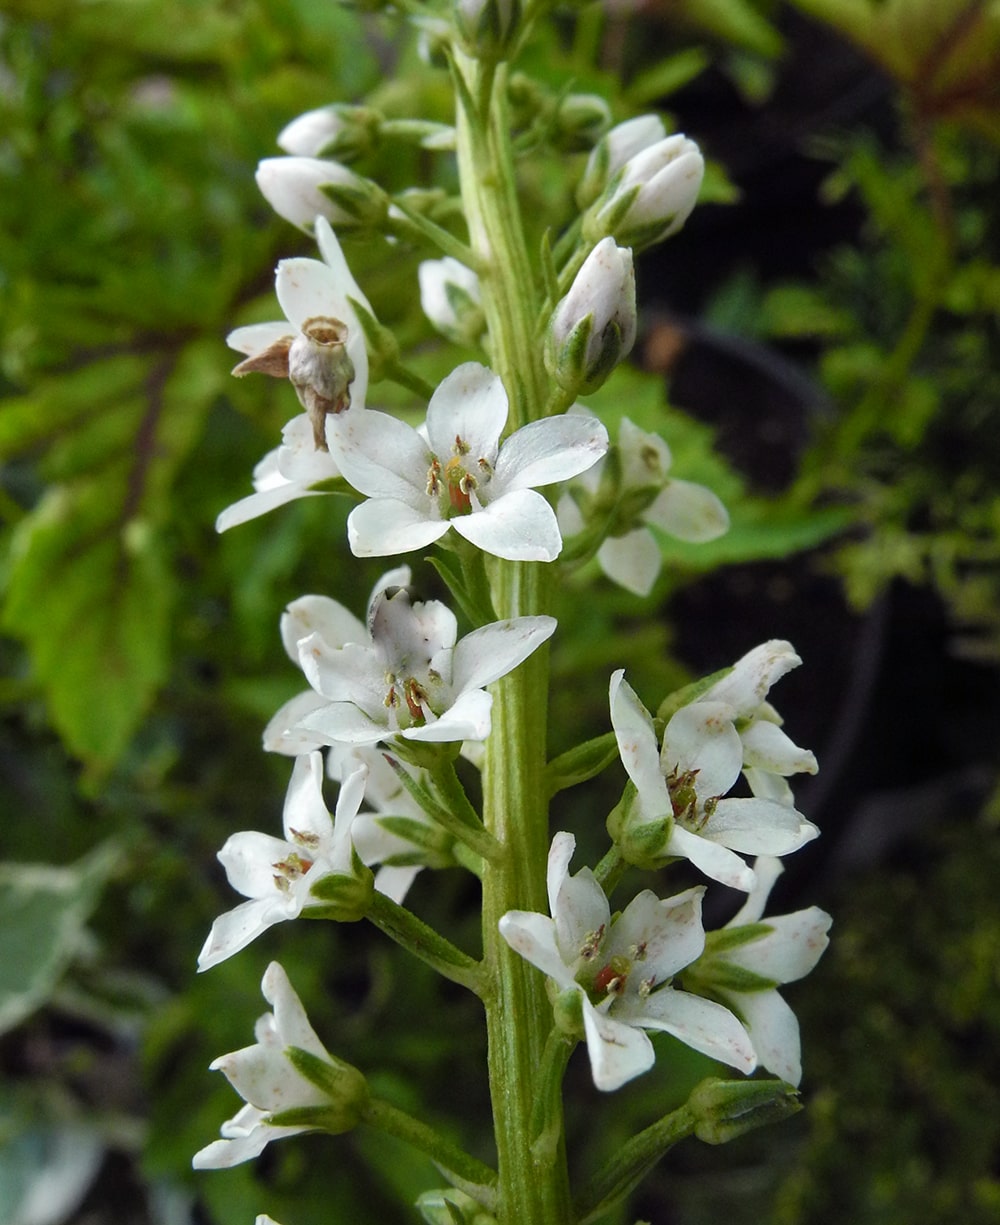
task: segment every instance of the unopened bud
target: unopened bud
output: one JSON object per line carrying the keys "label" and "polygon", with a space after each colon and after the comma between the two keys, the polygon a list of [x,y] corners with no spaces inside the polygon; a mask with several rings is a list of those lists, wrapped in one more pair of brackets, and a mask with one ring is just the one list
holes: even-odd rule
{"label": "unopened bud", "polygon": [[557,305],[551,319],[546,339],[545,358],[547,368],[560,386],[573,394],[588,394],[601,386],[616,365],[629,353],[635,340],[637,320],[634,271],[631,251],[620,247],[609,237],[598,243],[579,271],[568,293]]}
{"label": "unopened bud", "polygon": [[615,174],[636,154],[666,138],[666,130],[662,121],[658,116],[650,114],[629,120],[615,126],[602,137],[592,150],[576,194],[577,205],[583,210],[595,201]]}
{"label": "unopened bud", "polygon": [[704,161],[696,143],[679,133],[664,139],[634,155],[612,178],[605,189],[584,215],[583,234],[593,242],[610,235],[620,243],[640,249],[662,240],[677,232],[694,208],[704,173]]}
{"label": "unopened bud", "polygon": [[478,277],[474,271],[451,256],[436,260],[428,260],[421,263],[418,269],[421,303],[424,313],[437,330],[456,343],[473,346],[479,343],[486,326]]}
{"label": "unopened bud", "polygon": [[377,142],[381,115],[371,108],[338,104],[332,105],[309,111],[292,120],[278,135],[277,143],[287,154],[310,158],[333,158],[347,163],[371,152]]}
{"label": "unopened bud", "polygon": [[457,1188],[445,1188],[445,1189],[426,1191],[417,1198],[416,1205],[424,1221],[429,1225],[496,1225],[496,1218],[488,1212],[473,1198]]}
{"label": "unopened bud", "polygon": [[555,140],[557,147],[572,152],[591,149],[607,130],[611,122],[611,112],[607,101],[598,94],[571,94],[563,98],[558,107],[555,118],[556,133]]}
{"label": "unopened bud", "polygon": [[704,1081],[695,1088],[687,1103],[696,1120],[694,1131],[697,1137],[708,1144],[723,1144],[757,1127],[780,1121],[802,1109],[795,1087],[779,1080],[725,1080],[712,1078]]}
{"label": "unopened bud", "polygon": [[378,224],[383,220],[388,207],[387,197],[374,183],[356,174],[338,162],[310,157],[291,156],[265,159],[259,163],[256,178],[259,189],[278,215],[304,231],[311,234],[317,216],[323,216],[334,225],[341,227]]}
{"label": "unopened bud", "polygon": [[454,10],[455,27],[464,48],[470,56],[489,61],[497,61],[504,58],[514,39],[521,19],[521,0],[456,0]]}

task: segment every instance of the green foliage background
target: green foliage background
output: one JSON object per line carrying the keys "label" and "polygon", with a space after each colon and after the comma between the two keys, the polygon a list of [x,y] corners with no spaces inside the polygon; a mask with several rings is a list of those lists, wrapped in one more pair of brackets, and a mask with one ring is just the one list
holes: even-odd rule
{"label": "green foliage background", "polygon": [[[249,473],[292,411],[287,387],[229,378],[224,336],[233,325],[273,316],[272,271],[278,257],[311,252],[308,240],[274,218],[255,190],[252,171],[289,118],[315,105],[369,96],[388,113],[447,120],[448,94],[382,16],[309,0],[8,0],[0,17],[0,661],[0,795],[4,821],[0,898],[0,1214],[13,1219],[23,1193],[96,1137],[100,1174],[76,1222],[237,1225],[266,1210],[287,1225],[415,1219],[407,1204],[436,1177],[425,1161],[367,1135],[277,1145],[257,1167],[192,1176],[189,1158],[235,1109],[233,1093],[204,1070],[214,1056],[248,1043],[264,966],[278,954],[330,1046],[366,1070],[381,1095],[462,1130],[465,1147],[490,1157],[480,1031],[470,1003],[396,955],[365,928],[317,924],[269,934],[238,958],[196,979],[193,961],[212,917],[232,902],[213,855],[231,831],[276,826],[287,766],[258,752],[262,723],[299,686],[278,645],[276,622],[287,600],[312,589],[350,600],[380,569],[347,573],[341,503],[312,498],[218,539],[214,515],[249,488]],[[710,484],[734,510],[731,534],[698,550],[663,541],[667,569],[645,619],[589,570],[567,585],[553,701],[553,753],[606,730],[605,677],[626,656],[649,703],[691,676],[676,646],[671,601],[699,576],[762,562],[824,567],[863,610],[896,579],[935,590],[965,655],[993,665],[1000,650],[1000,411],[997,151],[1000,30],[989,4],[956,3],[953,29],[926,0],[797,0],[890,74],[904,138],[889,151],[874,132],[827,132],[828,200],[850,194],[866,218],[856,240],[827,255],[808,282],[765,284],[737,275],[716,290],[705,317],[761,348],[802,341],[836,411],[817,431],[787,492],[766,496],[715,452],[713,430],[665,403],[661,379],[624,370],[591,402],[611,423],[623,413],[669,439],[678,475]],[[884,1222],[995,1221],[1000,1201],[995,1170],[1000,924],[995,891],[997,816],[947,797],[905,863],[841,881],[823,901],[837,918],[829,959],[792,997],[804,1020],[808,1110],[792,1123],[726,1151],[696,1150],[659,1174],[636,1210],[662,1221]],[[745,0],[660,5],[639,21],[582,7],[530,55],[547,90],[605,88],[622,118],[708,73],[722,73],[751,105],[765,106],[783,53],[788,8]],[[577,1161],[586,1168],[682,1097],[704,1067],[679,1055],[671,1084],[658,1069],[627,1094],[596,1102],[584,1079],[570,1081]],[[414,307],[416,251],[348,239],[348,259],[378,312],[431,380],[451,362]],[[466,882],[442,874],[415,887],[415,908],[474,948],[475,901]],[[377,156],[365,169],[386,186],[454,187],[422,155]],[[621,779],[581,799],[571,792],[565,816],[599,854],[602,822]],[[525,166],[524,193],[548,200],[568,188],[542,158]],[[717,164],[708,191],[718,201],[735,197]],[[382,401],[407,412],[414,400],[380,386]],[[588,619],[572,618],[587,584]]]}

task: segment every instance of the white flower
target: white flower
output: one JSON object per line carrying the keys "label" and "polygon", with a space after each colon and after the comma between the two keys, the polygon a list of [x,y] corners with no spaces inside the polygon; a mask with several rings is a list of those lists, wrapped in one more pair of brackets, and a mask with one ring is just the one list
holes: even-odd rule
{"label": "white flower", "polygon": [[[686,857],[708,876],[734,888],[749,891],[755,882],[753,872],[737,853],[779,855],[791,853],[818,835],[818,830],[788,803],[766,797],[725,798],[746,764],[754,765],[756,737],[752,730],[769,683],[800,661],[787,643],[772,642],[754,650],[735,666],[732,673],[701,697],[678,710],[668,722],[659,748],[652,719],[619,670],[612,675],[610,689],[611,718],[623,762],[637,793],[625,820],[625,832],[633,834],[673,816],[668,839],[656,852],[656,858]],[[767,757],[769,764],[816,770],[813,755],[796,748],[796,756]],[[784,745],[788,738],[774,725]],[[749,732],[749,742],[746,747],[742,737]]]}
{"label": "white flower", "polygon": [[[327,771],[333,778],[342,779],[362,763],[368,771],[365,793],[366,811],[359,812],[351,828],[351,836],[356,851],[367,866],[382,864],[375,873],[374,884],[376,891],[399,903],[403,902],[411,884],[424,865],[418,862],[387,862],[401,859],[412,860],[418,849],[414,842],[383,824],[384,819],[402,818],[430,832],[431,822],[400,780],[395,769],[389,763],[382,749],[369,745],[333,745],[327,756]],[[405,763],[398,762],[397,769],[414,773]],[[452,840],[441,831],[444,846]]]}
{"label": "white flower", "polygon": [[443,335],[457,343],[467,345],[477,345],[485,328],[485,318],[482,308],[481,291],[477,273],[451,256],[440,259],[424,261],[417,267],[422,309],[429,320]]}
{"label": "white flower", "polygon": [[[568,491],[557,505],[557,515],[563,535],[572,536],[588,528],[587,510],[597,523],[606,523],[606,536],[595,555],[606,576],[633,593],[644,597],[650,593],[662,566],[662,553],[650,527],[688,543],[701,543],[713,540],[728,530],[729,520],[725,507],[713,492],[703,485],[667,476],[672,460],[668,445],[659,435],[644,431],[623,416],[620,425],[617,446],[618,469],[615,487],[605,493],[601,483],[607,480],[608,460],[604,459],[577,478],[575,483],[584,494],[582,508]],[[604,504],[605,497],[615,499],[613,507]],[[575,405],[571,413],[589,411]]]}
{"label": "white flower", "polygon": [[[316,218],[316,236],[324,262],[308,259],[281,260],[276,271],[276,294],[287,319],[238,328],[227,337],[227,344],[248,357],[233,372],[244,374],[256,369],[283,377],[297,376],[296,392],[307,411],[285,425],[282,445],[264,457],[254,470],[254,493],[224,510],[217,520],[217,530],[224,531],[295,499],[324,491],[313,487],[341,476],[326,448],[328,415],[336,410],[329,393],[340,391],[341,407],[364,408],[368,388],[369,366],[364,334],[351,301],[355,301],[370,312],[370,306],[349,269],[336,237],[325,218]],[[323,345],[323,330],[337,324],[346,331],[341,353],[336,344]],[[346,368],[336,358],[346,357],[351,378],[346,387],[337,387],[336,378]],[[332,360],[324,361],[324,348]]]}
{"label": "white flower", "polygon": [[615,174],[636,154],[666,138],[666,130],[662,120],[657,115],[649,114],[628,120],[615,126],[601,138],[590,153],[582,178],[577,190],[577,203],[582,210],[593,202]]}
{"label": "white flower", "polygon": [[[275,1011],[262,1015],[255,1027],[256,1044],[214,1060],[209,1070],[221,1070],[247,1104],[220,1128],[223,1137],[196,1153],[192,1163],[195,1169],[226,1168],[257,1157],[271,1140],[319,1128],[332,1132],[348,1130],[357,1124],[367,1100],[367,1087],[359,1071],[330,1056],[310,1025],[300,1001],[280,964],[272,962],[263,976],[262,992]],[[327,1067],[323,1089],[303,1074],[293,1061],[293,1051],[302,1051]],[[312,1112],[314,1118],[290,1126],[270,1121],[290,1110]]]}
{"label": "white flower", "polygon": [[593,242],[609,234],[622,245],[640,248],[665,239],[678,231],[694,208],[704,173],[704,162],[697,144],[682,134],[675,134],[642,149],[627,160],[584,216],[583,234]]}
{"label": "white flower", "polygon": [[[375,223],[384,216],[388,205],[387,198],[374,183],[356,174],[337,161],[312,157],[287,156],[264,159],[258,165],[255,178],[259,189],[278,216],[310,234],[317,217],[321,216],[337,226],[352,226],[361,223]],[[336,202],[324,189],[332,189],[337,195]]]}
{"label": "white flower", "polygon": [[562,545],[554,510],[534,487],[564,480],[586,469],[605,452],[607,434],[600,422],[570,415],[546,418],[525,425],[500,444],[508,413],[507,395],[499,378],[485,367],[469,362],[457,368],[437,388],[427,409],[426,437],[401,420],[378,412],[337,416],[330,430],[330,449],[345,479],[370,500],[353,509],[348,521],[349,542],[356,556],[381,556],[425,547],[453,527],[478,548],[508,560],[554,561]]}
{"label": "white flower", "polygon": [[[235,954],[276,923],[297,918],[306,907],[320,905],[310,893],[316,882],[327,875],[342,875],[355,884],[351,827],[363,798],[368,769],[359,762],[341,784],[335,816],[332,820],[322,796],[323,762],[319,751],[296,757],[283,811],[284,840],[250,830],[231,835],[218,855],[232,887],[249,899],[216,919],[198,959],[198,970],[205,971]],[[356,881],[362,894],[364,882]]]}
{"label": "white flower", "polygon": [[510,911],[500,921],[500,932],[509,945],[552,979],[559,991],[577,993],[582,1008],[583,1024],[595,1086],[611,1091],[653,1066],[655,1054],[645,1030],[665,1030],[696,1050],[746,1072],[752,1071],[756,1061],[747,1034],[731,1012],[716,1003],[670,987],[670,980],[699,956],[706,940],[701,921],[702,888],[695,888],[663,901],[650,891],[641,892],[614,921],[606,897],[589,867],[571,876],[567,872],[576,842],[572,835],[560,832],[553,840],[548,861],[547,885],[551,918],[534,912]]}
{"label": "white flower", "polygon": [[286,125],[277,137],[277,143],[286,154],[306,158],[339,158],[349,161],[369,151],[374,147],[379,125],[379,115],[368,108],[338,104],[332,104],[303,113]]}
{"label": "white flower", "polygon": [[729,1006],[740,1018],[750,1035],[760,1065],[796,1087],[801,1081],[801,1048],[798,1020],[778,991],[776,986],[796,981],[812,971],[827,946],[831,917],[815,906],[791,914],[761,919],[772,887],[784,866],[773,857],[760,857],[754,864],[756,883],[739,912],[718,932],[710,934],[706,951],[684,978],[687,988],[705,993]]}
{"label": "white flower", "polygon": [[547,368],[560,385],[573,393],[588,394],[601,386],[616,365],[630,352],[635,340],[637,323],[634,268],[631,251],[617,246],[613,238],[604,238],[591,252],[577,274],[569,291],[554,308],[547,333],[545,356]]}
{"label": "white flower", "polygon": [[298,661],[316,694],[293,700],[277,714],[265,732],[265,748],[300,740],[306,744],[371,744],[398,735],[411,740],[442,742],[485,739],[490,732],[492,697],[483,687],[514,669],[553,633],[557,622],[548,616],[527,616],[485,625],[458,641],[456,616],[440,601],[412,602],[406,588],[380,590],[372,605],[366,641],[333,646],[317,631],[297,642]]}

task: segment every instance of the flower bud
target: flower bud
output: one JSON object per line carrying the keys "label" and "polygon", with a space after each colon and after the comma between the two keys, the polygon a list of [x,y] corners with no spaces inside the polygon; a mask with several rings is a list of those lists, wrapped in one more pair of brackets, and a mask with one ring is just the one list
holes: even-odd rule
{"label": "flower bud", "polygon": [[259,189],[278,215],[310,234],[317,216],[321,215],[337,226],[378,225],[383,220],[388,207],[387,197],[374,183],[357,175],[338,162],[310,157],[291,156],[265,159],[259,163],[256,178]]}
{"label": "flower bud", "polygon": [[456,0],[454,10],[455,27],[464,48],[473,57],[489,61],[495,61],[503,59],[512,42],[519,26],[521,15],[521,0]]}
{"label": "flower bud", "polygon": [[636,336],[635,278],[631,251],[617,246],[609,236],[597,244],[580,269],[568,294],[558,303],[552,316],[546,338],[545,359],[547,368],[560,386],[573,394],[588,394],[601,386],[613,369],[630,351]]}
{"label": "flower bud", "polygon": [[347,163],[371,152],[377,141],[381,117],[375,110],[364,107],[333,104],[301,114],[283,128],[277,138],[277,143],[286,153],[294,156],[312,158],[335,158]]}
{"label": "flower bud", "polygon": [[598,94],[570,94],[563,98],[558,107],[555,118],[555,143],[558,148],[575,152],[592,148],[607,130],[611,121],[611,112],[607,101]]}
{"label": "flower bud", "polygon": [[695,1135],[708,1144],[724,1144],[757,1127],[782,1120],[802,1109],[796,1090],[791,1085],[779,1080],[722,1080],[713,1078],[701,1082],[690,1096],[687,1106],[695,1116]]}
{"label": "flower bud", "polygon": [[584,215],[583,232],[586,238],[595,242],[610,234],[620,243],[641,249],[676,233],[693,210],[704,173],[704,161],[696,143],[679,133],[642,150],[627,161]]}
{"label": "flower bud", "polygon": [[431,1225],[496,1225],[496,1218],[489,1213],[473,1198],[456,1187],[423,1192],[416,1201],[416,1205],[424,1221]]}
{"label": "flower bud", "polygon": [[481,301],[481,291],[476,273],[451,256],[436,260],[428,260],[421,263],[418,272],[422,308],[425,314],[438,331],[456,343],[473,346],[479,343],[486,326]]}
{"label": "flower bud", "polygon": [[605,134],[592,150],[576,193],[577,204],[583,210],[595,201],[614,175],[636,154],[666,138],[666,132],[663,122],[658,116],[650,114],[632,119],[617,125]]}

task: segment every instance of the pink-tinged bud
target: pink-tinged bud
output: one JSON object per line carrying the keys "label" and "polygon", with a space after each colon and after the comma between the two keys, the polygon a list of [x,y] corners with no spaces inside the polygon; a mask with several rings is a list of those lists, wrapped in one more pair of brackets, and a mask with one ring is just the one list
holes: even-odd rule
{"label": "pink-tinged bud", "polygon": [[383,192],[372,182],[359,176],[338,162],[310,157],[291,156],[265,159],[258,164],[256,179],[259,189],[278,215],[304,231],[311,232],[317,216],[323,216],[337,227],[379,224],[387,212],[388,202]]}
{"label": "pink-tinged bud", "polygon": [[605,134],[592,150],[578,188],[576,197],[578,206],[583,210],[594,202],[615,174],[635,155],[665,139],[667,134],[663,122],[659,116],[651,114],[634,118],[617,125]]}
{"label": "pink-tinged bud", "polygon": [[583,264],[567,294],[557,305],[551,319],[546,339],[545,358],[547,368],[560,386],[574,394],[589,394],[601,386],[616,365],[629,353],[635,340],[637,321],[635,280],[631,250],[617,246],[613,238],[608,237],[599,242]]}
{"label": "pink-tinged bud", "polygon": [[633,155],[614,176],[584,216],[583,233],[593,242],[609,234],[620,243],[641,249],[676,233],[693,210],[704,174],[704,162],[697,143],[677,133]]}

